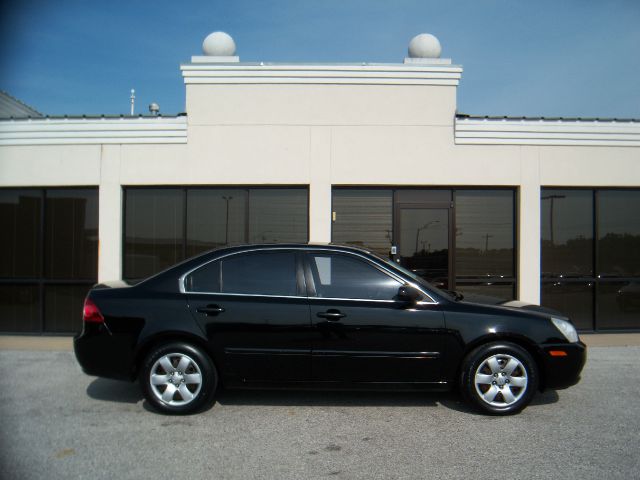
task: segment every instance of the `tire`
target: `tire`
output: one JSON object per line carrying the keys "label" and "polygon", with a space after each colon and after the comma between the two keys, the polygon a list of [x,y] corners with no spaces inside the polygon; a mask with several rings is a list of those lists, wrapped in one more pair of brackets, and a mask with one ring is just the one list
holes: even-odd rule
{"label": "tire", "polygon": [[460,389],[466,401],[475,408],[484,413],[495,415],[509,415],[518,413],[530,403],[538,388],[539,378],[538,368],[532,356],[523,348],[515,344],[507,342],[497,342],[480,346],[468,354],[463,362],[460,380]]}
{"label": "tire", "polygon": [[164,345],[154,349],[149,353],[143,362],[139,377],[140,385],[145,398],[158,412],[179,415],[194,413],[204,408],[213,398],[218,382],[218,376],[214,365],[209,356],[200,348],[187,343],[178,342]]}

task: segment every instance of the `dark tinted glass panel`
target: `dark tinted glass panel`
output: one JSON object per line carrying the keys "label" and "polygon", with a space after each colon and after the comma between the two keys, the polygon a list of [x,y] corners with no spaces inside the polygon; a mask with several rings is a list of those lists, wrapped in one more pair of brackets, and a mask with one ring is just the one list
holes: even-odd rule
{"label": "dark tinted glass panel", "polygon": [[334,189],[333,194],[333,210],[335,214],[335,220],[333,224],[332,241],[335,243],[361,246],[371,250],[385,257],[389,256],[391,246],[392,226],[393,194],[391,190],[360,190]]}
{"label": "dark tinted glass panel", "polygon": [[199,292],[216,293],[220,292],[221,279],[220,274],[220,261],[215,261],[207,264],[190,274],[186,280],[186,290],[194,292]]}
{"label": "dark tinted glass panel", "polygon": [[542,284],[541,295],[541,304],[546,307],[556,310],[568,316],[578,329],[589,330],[593,329],[593,302],[594,286],[593,282],[582,282],[578,283],[568,282],[554,282],[548,283],[546,282]]}
{"label": "dark tinted glass panel", "polygon": [[9,332],[34,332],[40,330],[40,311],[39,288],[35,286],[11,285],[0,285],[0,331]]}
{"label": "dark tinted glass panel", "polygon": [[399,256],[403,266],[440,288],[448,288],[449,260],[449,209],[439,208],[417,208],[402,207],[397,210],[400,228],[399,236]]}
{"label": "dark tinted glass panel", "polygon": [[212,189],[189,189],[187,193],[187,257],[193,256],[204,251],[228,245],[246,243],[246,219],[247,191],[238,189],[234,190]]}
{"label": "dark tinted glass panel", "polygon": [[252,189],[249,193],[250,202],[249,217],[249,243],[266,243],[307,242],[308,236],[308,197],[306,189]]}
{"label": "dark tinted glass panel", "polygon": [[65,279],[91,279],[97,277],[98,223],[98,193],[96,189],[85,190],[67,189],[46,190],[45,207],[45,274],[46,278]]}
{"label": "dark tinted glass panel", "polygon": [[82,314],[84,298],[91,287],[90,285],[82,285],[78,286],[72,285],[45,286],[45,323],[44,330],[47,332],[79,332],[82,327]]}
{"label": "dark tinted glass panel", "polygon": [[598,329],[609,329],[640,328],[640,280],[635,281],[615,282],[600,282],[597,292],[597,319],[596,324]]}
{"label": "dark tinted glass panel", "polygon": [[397,294],[401,283],[390,277],[376,268],[360,260],[341,255],[318,255],[311,255],[311,265],[313,273],[316,292],[317,297],[330,298],[366,299],[379,300],[392,300]]}
{"label": "dark tinted glass panel", "polygon": [[240,254],[221,259],[221,293],[236,293],[293,296],[297,294],[295,254],[283,252],[273,253]]}
{"label": "dark tinted glass panel", "polygon": [[598,275],[603,276],[640,276],[640,190],[602,190],[597,192],[598,210]]}
{"label": "dark tinted glass panel", "polygon": [[474,276],[499,275],[513,277],[515,272],[514,265],[514,192],[505,190],[461,190],[455,192],[456,224],[456,275]]}
{"label": "dark tinted glass panel", "polygon": [[[461,284],[459,281],[456,285],[456,290],[466,296],[477,295],[484,297],[482,300],[494,304],[500,303],[506,300],[511,300],[515,298],[514,291],[514,283],[504,283],[504,284],[488,282],[480,284]],[[470,297],[465,299],[473,302],[474,300]]]}
{"label": "dark tinted glass panel", "polygon": [[125,251],[124,274],[125,278],[144,278],[172,265],[183,259],[184,197],[184,191],[179,189],[126,189],[125,194],[126,205],[125,220]]}
{"label": "dark tinted glass panel", "polygon": [[7,189],[0,191],[0,223],[2,230],[0,237],[0,277],[39,277],[41,257],[40,246],[41,198],[41,190],[19,190]]}
{"label": "dark tinted glass panel", "polygon": [[561,275],[565,277],[588,276],[593,276],[593,192],[589,190],[573,190],[543,189],[541,196],[541,240],[542,273],[543,277],[557,277]]}
{"label": "dark tinted glass panel", "polygon": [[452,198],[452,191],[447,189],[431,189],[427,190],[415,189],[402,189],[396,191],[395,201],[400,204],[413,203],[429,203],[433,202],[440,203],[444,203],[451,202]]}

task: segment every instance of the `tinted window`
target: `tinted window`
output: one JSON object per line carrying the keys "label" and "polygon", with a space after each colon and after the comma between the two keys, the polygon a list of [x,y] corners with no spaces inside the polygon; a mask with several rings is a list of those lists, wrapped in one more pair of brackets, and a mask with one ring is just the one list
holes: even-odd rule
{"label": "tinted window", "polygon": [[388,256],[391,248],[392,230],[392,214],[393,194],[392,190],[336,189],[333,193],[333,209],[335,216],[333,223],[332,242],[355,245],[367,248],[383,256]]}
{"label": "tinted window", "polygon": [[547,277],[568,276],[593,276],[593,192],[589,190],[572,190],[544,189],[541,196],[541,237],[542,275]]}
{"label": "tinted window", "polygon": [[39,287],[35,286],[21,285],[0,285],[0,331],[23,332],[31,332],[40,330],[40,310]]}
{"label": "tinted window", "polygon": [[249,194],[249,243],[285,243],[306,242],[308,235],[308,204],[307,191],[302,189],[250,189]]}
{"label": "tinted window", "polygon": [[0,190],[0,225],[2,225],[2,233],[0,237],[0,277],[40,277],[40,266],[41,260],[40,241],[41,202],[42,194],[40,190]]}
{"label": "tinted window", "polygon": [[187,189],[187,257],[193,256],[204,251],[227,245],[246,243],[246,223],[247,191],[238,189],[210,189]]}
{"label": "tinted window", "polygon": [[456,224],[456,274],[463,276],[500,276],[513,277],[515,272],[514,263],[514,192],[507,190],[460,190],[455,192]]}
{"label": "tinted window", "polygon": [[44,294],[45,298],[45,330],[49,332],[77,332],[81,330],[82,326],[81,314],[85,298],[92,285],[56,285],[54,286],[46,286]]}
{"label": "tinted window", "polygon": [[365,261],[345,255],[314,254],[310,256],[316,292],[316,297],[331,298],[365,299],[378,300],[392,300],[397,294],[401,283],[384,273]]}
{"label": "tinted window", "polygon": [[45,208],[45,276],[49,278],[64,279],[91,279],[97,276],[98,215],[98,195],[96,189],[85,190],[71,189],[58,189],[46,191]]}
{"label": "tinted window", "polygon": [[261,252],[257,253],[236,254],[208,264],[192,273],[187,280],[187,289],[196,292],[247,294],[287,296],[297,296],[296,265],[295,254],[291,252]]}
{"label": "tinted window", "polygon": [[131,189],[126,191],[125,232],[125,247],[124,278],[144,278],[172,265],[183,259],[184,197],[184,191],[177,189]]}
{"label": "tinted window", "polygon": [[220,274],[220,261],[213,261],[196,270],[187,277],[186,282],[186,290],[194,292],[198,292],[219,293],[221,281]]}
{"label": "tinted window", "polygon": [[307,188],[200,188],[168,187],[164,188],[125,188],[125,219],[124,278],[132,280],[142,279],[174,264],[186,257],[192,257],[202,252],[224,246],[251,242],[264,243],[308,242],[308,199]]}
{"label": "tinted window", "polygon": [[602,276],[640,276],[640,190],[602,190],[597,193],[598,205],[598,274]]}

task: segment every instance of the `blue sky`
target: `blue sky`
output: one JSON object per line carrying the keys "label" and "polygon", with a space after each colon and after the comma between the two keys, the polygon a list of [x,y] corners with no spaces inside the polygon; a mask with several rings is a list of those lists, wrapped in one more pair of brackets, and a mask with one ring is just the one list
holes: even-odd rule
{"label": "blue sky", "polygon": [[640,117],[640,0],[467,0],[445,1],[419,0],[321,0],[135,1],[105,0],[5,0],[0,3],[0,88],[47,114],[128,113],[130,88],[137,89],[136,113],[146,113],[149,102],[158,102],[166,115],[184,111],[184,88],[178,65],[201,53],[202,40],[211,31],[222,30],[234,36],[241,61],[309,62],[403,62],[409,40],[421,31],[437,35],[443,47],[443,55],[465,68],[458,92],[458,110],[465,113],[494,115]]}

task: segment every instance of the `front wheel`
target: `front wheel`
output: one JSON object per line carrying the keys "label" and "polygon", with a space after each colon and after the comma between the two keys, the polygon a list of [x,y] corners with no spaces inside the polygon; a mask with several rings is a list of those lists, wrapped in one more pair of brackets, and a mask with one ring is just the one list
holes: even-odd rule
{"label": "front wheel", "polygon": [[460,384],[461,390],[466,400],[474,407],[486,413],[497,415],[506,415],[518,413],[530,403],[538,387],[538,371],[536,363],[528,352],[518,345],[507,342],[500,342],[480,346],[471,352],[465,359],[463,363]]}
{"label": "front wheel", "polygon": [[139,380],[144,395],[147,401],[158,411],[171,414],[186,414],[193,413],[204,407],[214,394],[217,384],[217,373],[209,356],[199,348],[185,343],[171,343],[152,350],[146,358],[141,369]]}

